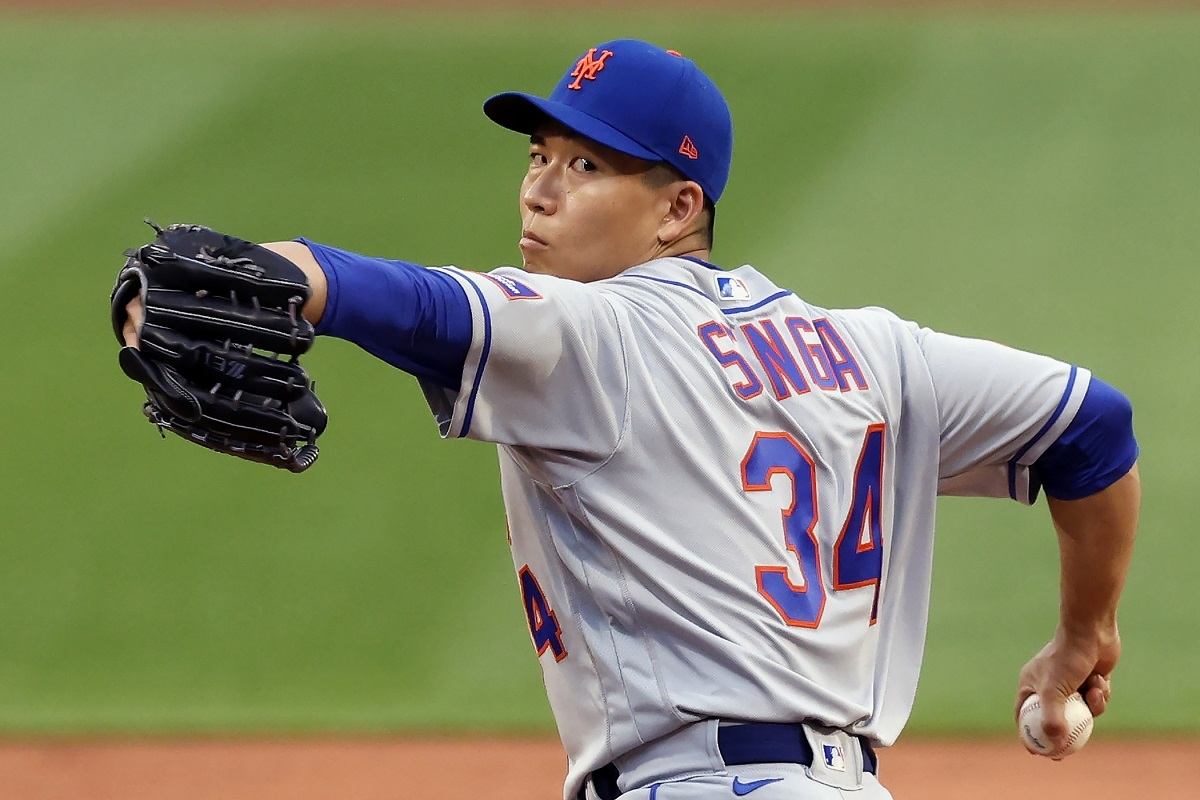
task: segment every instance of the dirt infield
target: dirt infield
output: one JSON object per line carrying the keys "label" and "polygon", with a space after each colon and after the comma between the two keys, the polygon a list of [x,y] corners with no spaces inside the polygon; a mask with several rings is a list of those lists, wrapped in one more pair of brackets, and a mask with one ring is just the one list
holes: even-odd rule
{"label": "dirt infield", "polygon": [[[557,742],[544,740],[447,739],[433,740],[325,740],[284,742],[249,741],[16,743],[0,745],[0,797],[24,800],[380,800],[552,800],[560,796],[566,758]],[[1161,800],[1195,797],[1200,781],[1200,741],[1096,742],[1060,764],[1025,754],[1016,742],[949,742],[911,741],[883,752],[880,775],[898,800],[990,800],[994,798],[1053,798],[1057,800]]]}

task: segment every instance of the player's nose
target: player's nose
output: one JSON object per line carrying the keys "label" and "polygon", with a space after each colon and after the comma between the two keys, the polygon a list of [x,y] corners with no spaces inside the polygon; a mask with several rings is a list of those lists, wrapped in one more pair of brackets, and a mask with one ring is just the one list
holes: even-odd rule
{"label": "player's nose", "polygon": [[557,211],[558,195],[557,181],[550,170],[544,170],[537,175],[528,177],[522,188],[521,200],[525,209],[538,214],[552,215]]}

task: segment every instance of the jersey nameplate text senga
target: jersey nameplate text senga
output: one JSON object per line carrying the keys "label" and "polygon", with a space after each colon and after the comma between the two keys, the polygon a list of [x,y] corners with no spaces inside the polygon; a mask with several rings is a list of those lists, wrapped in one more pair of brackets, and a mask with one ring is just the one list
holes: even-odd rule
{"label": "jersey nameplate text senga", "polygon": [[782,320],[782,328],[775,319],[766,318],[735,326],[712,319],[696,327],[703,344],[724,369],[735,393],[741,400],[750,400],[759,396],[767,385],[777,401],[808,393],[814,388],[829,392],[866,391],[869,387],[863,372],[845,341],[827,318],[810,320],[797,316],[789,316]]}

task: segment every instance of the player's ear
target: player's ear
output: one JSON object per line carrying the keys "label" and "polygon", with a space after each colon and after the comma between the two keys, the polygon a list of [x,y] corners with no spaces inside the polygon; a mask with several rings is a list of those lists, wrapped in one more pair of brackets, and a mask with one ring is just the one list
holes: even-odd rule
{"label": "player's ear", "polygon": [[659,240],[665,244],[669,244],[688,235],[701,227],[701,217],[704,211],[704,197],[702,188],[694,181],[680,180],[669,183],[663,189],[669,202],[667,210],[660,222],[658,233]]}

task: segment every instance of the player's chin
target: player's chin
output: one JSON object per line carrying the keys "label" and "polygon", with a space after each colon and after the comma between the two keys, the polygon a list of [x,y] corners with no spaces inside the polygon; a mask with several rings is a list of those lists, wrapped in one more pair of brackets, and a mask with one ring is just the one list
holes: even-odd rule
{"label": "player's chin", "polygon": [[548,268],[544,258],[539,257],[539,253],[522,253],[522,267],[525,271],[537,274],[551,274],[552,270]]}

